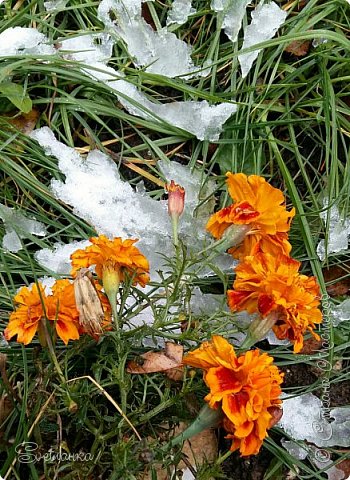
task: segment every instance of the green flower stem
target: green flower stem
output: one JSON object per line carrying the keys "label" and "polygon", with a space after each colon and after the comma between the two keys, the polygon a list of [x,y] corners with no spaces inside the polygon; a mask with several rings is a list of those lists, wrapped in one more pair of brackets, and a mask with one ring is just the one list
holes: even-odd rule
{"label": "green flower stem", "polygon": [[111,292],[106,292],[106,294],[110,303],[113,317],[114,324],[117,332],[119,333],[120,328],[119,324],[119,320],[116,306],[117,306],[116,292],[114,291],[109,291]]}
{"label": "green flower stem", "polygon": [[67,383],[60,366],[54,349],[51,337],[48,330],[46,322],[46,318],[42,318],[41,321],[42,327],[43,329],[47,347],[52,361],[56,369],[58,375],[60,379],[62,385],[66,390],[67,395],[69,402],[69,412],[73,412],[77,410],[77,403],[72,399],[68,388]]}
{"label": "green flower stem", "polygon": [[174,244],[177,249],[179,241],[178,238],[178,223],[179,217],[176,215],[172,215],[171,218],[172,223],[173,239]]}

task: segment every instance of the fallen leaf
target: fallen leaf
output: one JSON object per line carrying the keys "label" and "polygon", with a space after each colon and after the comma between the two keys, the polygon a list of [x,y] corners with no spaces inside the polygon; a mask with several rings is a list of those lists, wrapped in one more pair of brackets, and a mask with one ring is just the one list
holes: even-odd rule
{"label": "fallen leaf", "polygon": [[323,268],[323,273],[325,281],[329,284],[326,288],[329,296],[334,297],[348,295],[350,290],[350,265],[349,261],[345,261],[340,265],[333,265],[328,268]]}
{"label": "fallen leaf", "polygon": [[344,478],[347,479],[350,474],[350,461],[349,459],[345,459],[336,465],[336,468],[344,473]]}
{"label": "fallen leaf", "polygon": [[182,379],[183,373],[182,368],[183,346],[170,342],[166,342],[164,351],[158,352],[151,351],[139,356],[142,360],[142,364],[132,361],[129,362],[126,369],[128,373],[137,374],[146,374],[160,372],[165,372],[169,378],[177,381]]}
{"label": "fallen leaf", "polygon": [[271,428],[279,422],[283,415],[283,409],[277,406],[273,406],[269,408],[268,407],[268,411],[272,416],[273,417],[269,420],[269,424],[268,428]]}
{"label": "fallen leaf", "polygon": [[318,340],[312,337],[313,338],[311,338],[304,340],[304,342],[302,350],[301,349],[300,354],[304,354],[309,355],[313,354],[321,348],[322,342],[321,340]]}
{"label": "fallen leaf", "polygon": [[296,41],[292,41],[285,49],[285,52],[291,53],[293,55],[298,57],[302,57],[306,55],[309,51],[311,45],[311,41],[307,40],[294,40]]}
{"label": "fallen leaf", "polygon": [[[183,475],[191,470],[196,472],[199,466],[203,465],[205,462],[212,463],[217,458],[218,444],[214,429],[207,429],[194,436],[184,442],[181,452],[182,453],[181,457],[183,458],[176,466],[176,472],[180,473],[181,470]],[[170,478],[175,478],[175,467],[172,476],[168,476],[167,472],[163,465],[159,464],[152,464],[153,469],[156,471],[156,476],[157,480],[170,480]],[[188,425],[181,421],[180,424],[174,429],[173,434],[174,437],[178,435],[186,429]],[[152,474],[148,468],[140,478],[140,480],[152,480]]]}
{"label": "fallen leaf", "polygon": [[10,124],[18,130],[24,134],[27,135],[33,131],[40,114],[39,110],[33,109],[27,113],[23,113],[19,115],[17,115],[13,112],[9,114],[3,116],[2,118],[5,122]]}

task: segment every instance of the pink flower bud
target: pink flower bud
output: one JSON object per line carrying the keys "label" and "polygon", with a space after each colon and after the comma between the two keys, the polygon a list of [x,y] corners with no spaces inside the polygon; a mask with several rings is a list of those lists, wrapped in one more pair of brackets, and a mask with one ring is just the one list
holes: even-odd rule
{"label": "pink flower bud", "polygon": [[165,187],[168,193],[168,211],[169,215],[173,218],[179,218],[183,212],[184,208],[185,190],[184,188],[177,184],[172,180],[169,185],[168,183]]}

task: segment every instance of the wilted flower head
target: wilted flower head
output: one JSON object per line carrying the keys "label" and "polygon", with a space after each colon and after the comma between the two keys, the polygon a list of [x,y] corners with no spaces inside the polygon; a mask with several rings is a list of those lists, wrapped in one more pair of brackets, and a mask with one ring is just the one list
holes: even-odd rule
{"label": "wilted flower head", "polygon": [[111,323],[111,307],[107,298],[102,292],[102,287],[97,281],[92,278],[91,272],[87,269],[81,269],[78,273],[74,281],[75,300],[79,314],[79,324],[81,330],[97,339],[103,332],[105,330],[109,328]]}
{"label": "wilted flower head", "polygon": [[319,297],[320,291],[316,279],[299,273],[300,262],[281,254],[276,256],[260,252],[253,256],[247,256],[236,268],[236,278],[233,285],[233,290],[228,290],[228,303],[231,310],[236,311],[246,310],[250,313],[259,313],[262,317],[266,317],[272,313],[278,318],[272,328],[278,339],[287,339],[294,343],[294,352],[298,353],[303,347],[303,336],[308,330],[315,338],[319,339],[318,335],[313,331],[316,325],[322,323],[322,314],[318,307],[320,303]]}
{"label": "wilted flower head", "polygon": [[262,177],[255,175],[248,176],[242,173],[234,174],[228,172],[226,181],[229,193],[234,203],[212,215],[207,224],[207,229],[216,239],[220,239],[232,225],[244,225],[250,227],[242,243],[229,251],[236,257],[243,257],[252,254],[259,244],[258,250],[270,252],[280,251],[288,255],[292,247],[288,241],[287,233],[290,228],[290,222],[296,213],[293,208],[289,213],[286,209],[283,193],[278,189],[273,187]]}
{"label": "wilted flower head", "polygon": [[261,354],[258,350],[249,351],[237,357],[233,348],[226,339],[220,336],[213,336],[211,342],[205,342],[197,349],[185,356],[183,362],[188,365],[203,369],[205,382],[211,391],[205,398],[211,408],[221,408],[225,416],[223,426],[229,433],[227,437],[232,439],[231,451],[239,449],[242,456],[246,456],[258,453],[264,439],[267,435],[267,429],[272,426],[274,417],[273,410],[281,404],[280,396],[281,392],[280,384],[283,380],[283,375],[276,366],[272,365],[273,358],[265,353]]}
{"label": "wilted flower head", "polygon": [[184,208],[185,190],[184,188],[177,184],[171,179],[171,183],[166,185],[166,189],[168,193],[168,210],[169,216],[179,218],[183,212]]}

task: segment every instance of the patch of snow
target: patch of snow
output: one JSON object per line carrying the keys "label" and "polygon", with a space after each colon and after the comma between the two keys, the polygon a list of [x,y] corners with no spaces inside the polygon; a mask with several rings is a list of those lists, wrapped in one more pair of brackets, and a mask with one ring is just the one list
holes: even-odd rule
{"label": "patch of snow", "polygon": [[339,304],[332,307],[331,310],[332,322],[334,327],[338,326],[341,322],[350,320],[350,298],[348,298]]}
{"label": "patch of snow", "polygon": [[189,16],[195,13],[196,11],[192,6],[192,0],[173,0],[170,12],[168,14],[166,22],[167,26],[173,24],[181,25],[187,22]]}
{"label": "patch of snow", "polygon": [[64,10],[68,2],[68,0],[51,0],[44,2],[44,7],[46,11],[50,13],[54,12],[58,12]]}
{"label": "patch of snow", "polygon": [[[192,75],[199,68],[194,66],[193,62],[191,58],[192,48],[185,42],[177,38],[175,34],[168,32],[166,28],[156,31],[146,22],[142,16],[141,9],[141,0],[129,0],[127,3],[120,0],[102,0],[98,8],[98,18],[104,23],[106,27],[124,41],[127,45],[129,54],[133,57],[136,66],[145,67],[145,71],[158,74],[164,75],[171,78],[182,75]],[[117,19],[115,21],[111,19],[111,15]]]}
{"label": "patch of snow", "polygon": [[54,244],[52,248],[45,248],[40,250],[36,252],[34,256],[37,262],[48,271],[55,273],[59,275],[69,275],[72,268],[70,262],[70,256],[74,251],[78,249],[82,249],[91,244],[87,239],[82,241],[75,241],[69,244],[65,244],[59,243]]}
{"label": "patch of snow", "polygon": [[[98,234],[104,234],[110,237],[139,238],[137,245],[150,261],[153,277],[158,269],[164,267],[164,256],[173,256],[172,231],[171,223],[167,210],[167,201],[154,200],[147,195],[134,191],[128,182],[124,182],[120,177],[117,166],[108,156],[97,150],[91,151],[86,158],[81,157],[74,149],[57,141],[52,131],[46,126],[29,134],[44,148],[46,154],[55,156],[58,160],[58,167],[65,176],[64,181],[54,179],[50,182],[52,190],[56,197],[73,207],[76,214],[94,227]],[[166,174],[172,176],[186,186],[188,198],[187,214],[187,221],[180,220],[179,232],[194,252],[202,249],[205,239],[204,218],[194,216],[200,195],[204,192],[205,196],[211,193],[215,187],[214,183],[208,182],[201,191],[201,176],[195,169],[191,174],[190,169],[175,162],[161,162],[161,167]],[[39,252],[36,257],[40,264],[46,264],[51,261],[50,270],[60,273],[66,272],[69,265],[70,246],[58,248],[55,255],[48,249]],[[213,206],[203,204],[205,215],[209,216]]]}
{"label": "patch of snow", "polygon": [[251,0],[212,0],[211,7],[213,10],[219,13],[223,13],[222,27],[228,37],[232,42],[236,42],[239,32],[241,28],[246,9]]}
{"label": "patch of snow", "polygon": [[47,37],[34,28],[16,27],[10,27],[2,32],[0,35],[0,57],[29,54],[42,55],[49,55],[56,54],[56,51],[53,46],[49,45],[49,41]]}
{"label": "patch of snow", "polygon": [[109,60],[112,54],[113,45],[113,41],[109,34],[105,33],[81,35],[75,37],[71,37],[61,41],[60,44],[60,52],[62,55],[65,51],[68,52],[62,56],[65,58],[87,63],[85,64],[91,64],[95,62],[102,62],[104,65]]}
{"label": "patch of snow", "polygon": [[45,225],[37,220],[29,218],[22,214],[19,210],[0,204],[0,219],[3,221],[6,231],[2,241],[3,248],[11,252],[15,253],[22,249],[21,239],[28,238],[28,235],[45,236],[47,232]]}
{"label": "patch of snow", "polygon": [[[302,442],[296,443],[297,442],[282,439],[281,442],[282,446],[288,451],[290,455],[299,460],[303,460],[307,458],[318,468],[324,470],[328,477],[328,480],[343,480],[345,476],[344,471],[336,467],[330,459],[330,455],[328,451],[320,449],[312,445],[307,444]],[[326,469],[327,465],[330,467]]]}
{"label": "patch of snow", "polygon": [[38,278],[38,282],[39,282],[43,285],[44,289],[46,295],[52,295],[52,288],[56,281],[56,278],[47,276],[42,277]]}
{"label": "patch of snow", "polygon": [[274,330],[270,330],[266,337],[265,337],[268,341],[270,345],[291,345],[291,343],[290,341],[285,339],[283,340],[278,339],[273,331]]}
{"label": "patch of snow", "polygon": [[327,224],[327,217],[329,220],[328,227],[328,231],[327,252],[326,249],[326,244],[325,240],[321,240],[317,246],[317,254],[322,261],[331,253],[337,253],[348,249],[348,238],[350,234],[350,223],[349,219],[343,219],[336,205],[331,206],[329,211],[328,208],[328,199],[323,199],[323,207],[326,209],[320,213],[320,217],[326,226]]}
{"label": "patch of snow", "polygon": [[[273,38],[277,31],[284,22],[287,16],[287,12],[279,8],[277,4],[273,2],[266,4],[259,4],[256,9],[252,13],[252,19],[250,24],[246,28],[244,32],[244,39],[241,51],[260,43]],[[251,52],[239,54],[238,59],[241,66],[242,76],[244,79],[248,74],[261,49],[258,49]]]}
{"label": "patch of snow", "polygon": [[350,408],[337,407],[332,409],[328,414],[333,420],[328,422],[323,409],[322,401],[311,393],[307,393],[296,397],[283,400],[283,415],[278,424],[289,435],[295,440],[305,440],[319,447],[341,446],[346,447],[350,445]]}
{"label": "patch of snow", "polygon": [[[128,112],[142,118],[154,121],[162,120],[173,126],[177,127],[195,135],[198,139],[214,141],[218,140],[224,123],[237,111],[237,106],[231,103],[226,102],[216,105],[209,105],[207,101],[185,101],[162,104],[155,102],[138,90],[136,86],[126,80],[122,74],[111,67],[106,66],[108,49],[110,48],[109,37],[99,38],[103,45],[96,45],[93,40],[93,36],[84,36],[66,40],[62,44],[61,50],[70,49],[69,58],[79,61],[83,58],[86,66],[83,70],[91,77],[108,85],[116,94],[119,101]],[[88,50],[88,52],[77,52],[77,50]],[[105,48],[103,42],[108,42]],[[203,73],[207,74],[205,69]]]}
{"label": "patch of snow", "polygon": [[189,468],[188,468],[183,469],[182,477],[181,475],[182,480],[195,480],[196,477],[194,476]]}
{"label": "patch of snow", "polygon": [[307,457],[309,452],[307,447],[299,445],[299,444],[293,441],[282,439],[281,442],[282,446],[295,458],[299,460],[303,460]]}

